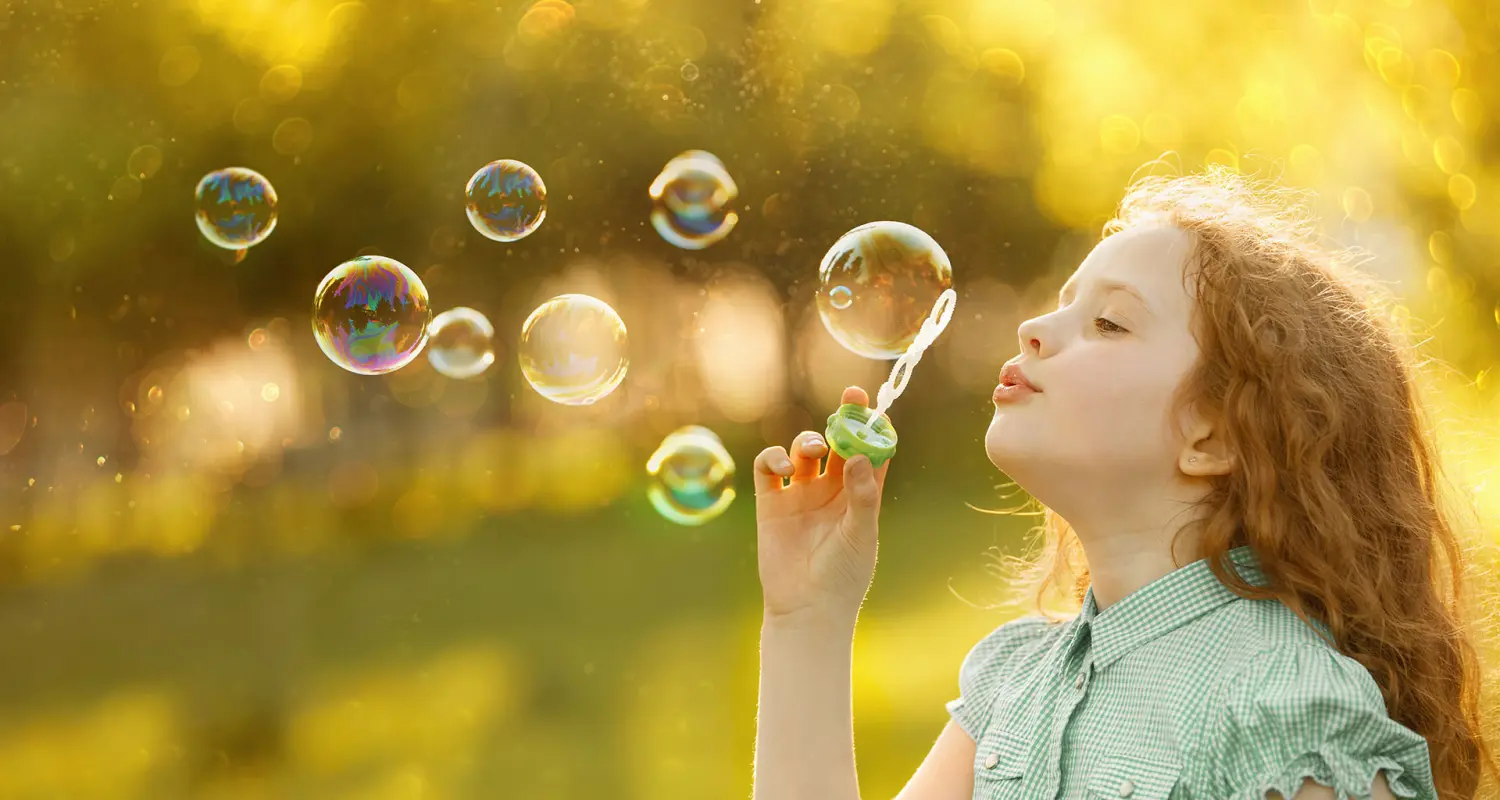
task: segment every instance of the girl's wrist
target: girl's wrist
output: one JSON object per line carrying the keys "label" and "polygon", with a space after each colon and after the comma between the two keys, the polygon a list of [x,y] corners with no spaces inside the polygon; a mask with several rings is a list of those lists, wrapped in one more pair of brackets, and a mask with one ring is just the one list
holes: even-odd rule
{"label": "girl's wrist", "polygon": [[763,632],[771,632],[793,636],[805,636],[823,640],[844,638],[852,639],[857,621],[857,608],[853,613],[831,609],[807,607],[789,612],[774,612],[769,609],[763,611]]}

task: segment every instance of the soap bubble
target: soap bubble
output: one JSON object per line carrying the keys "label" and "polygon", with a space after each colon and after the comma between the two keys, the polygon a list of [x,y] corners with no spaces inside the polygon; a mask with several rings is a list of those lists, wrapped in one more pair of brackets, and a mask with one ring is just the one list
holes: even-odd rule
{"label": "soap bubble", "polygon": [[833,308],[841,310],[849,307],[853,301],[853,292],[847,286],[839,285],[833,287],[829,292],[829,296],[830,302]]}
{"label": "soap bubble", "polygon": [[535,309],[523,323],[518,349],[521,372],[528,382],[542,397],[564,405],[589,405],[610,393],[621,383],[628,369],[627,334],[623,321],[610,305],[591,296],[579,294],[565,294],[550,299]]}
{"label": "soap bubble", "polygon": [[703,249],[725,238],[736,225],[739,216],[730,207],[738,195],[737,186],[720,160],[711,153],[695,150],[685,152],[672,159],[650,186],[649,193],[654,205],[651,215],[652,224],[664,240],[680,248],[692,250]]}
{"label": "soap bubble", "polygon": [[820,289],[816,297],[820,316],[828,332],[845,348],[869,359],[886,360],[898,358],[914,340],[941,293],[952,285],[952,268],[946,253],[928,234],[913,226],[901,222],[885,221],[864,224],[842,235],[824,257],[819,267]]}
{"label": "soap bubble", "polygon": [[491,324],[483,314],[468,307],[456,307],[436,315],[428,326],[429,343],[426,351],[430,362],[438,372],[450,378],[464,379],[481,375],[495,360],[493,341],[494,330]]}
{"label": "soap bubble", "polygon": [[361,256],[339,265],[327,274],[316,290],[313,313],[313,329],[320,348],[336,364],[356,374],[373,375],[396,371],[417,357],[426,342],[431,312],[427,291],[419,277],[405,265],[383,256]]}
{"label": "soap bubble", "polygon": [[243,167],[232,167],[208,173],[198,183],[195,192],[196,223],[203,235],[216,246],[231,250],[242,250],[263,242],[275,228],[277,221],[277,194],[268,180],[258,172]]}
{"label": "soap bubble", "polygon": [[507,159],[492,162],[479,169],[471,178],[466,187],[466,213],[474,228],[489,239],[502,242],[516,241],[529,235],[541,225],[546,216],[546,188],[539,174],[527,164]]}
{"label": "soap bubble", "polygon": [[735,498],[733,483],[735,467],[732,459],[717,435],[705,427],[690,424],[670,433],[648,460],[646,467],[650,481],[647,487],[648,500],[665,519],[682,525],[697,526],[716,518],[726,510]]}

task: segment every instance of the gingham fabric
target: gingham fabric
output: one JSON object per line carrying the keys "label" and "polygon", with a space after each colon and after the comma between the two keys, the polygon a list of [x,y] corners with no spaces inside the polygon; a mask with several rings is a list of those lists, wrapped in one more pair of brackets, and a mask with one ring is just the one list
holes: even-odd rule
{"label": "gingham fabric", "polygon": [[[1307,776],[1334,788],[1338,797],[1368,800],[1376,773],[1383,770],[1396,797],[1437,800],[1426,739],[1389,718],[1377,684],[1358,662],[1338,652],[1280,601],[1241,599],[1216,580],[1206,558],[1172,571],[1098,613],[1090,587],[1080,615],[1061,623],[1030,615],[1001,625],[972,648],[959,669],[959,697],[946,704],[951,715],[976,743],[973,800],[1052,800],[1056,798],[1128,798],[1132,800],[1262,800],[1273,790],[1290,800]],[[1229,551],[1230,565],[1253,584],[1267,584],[1253,550],[1241,546]]]}

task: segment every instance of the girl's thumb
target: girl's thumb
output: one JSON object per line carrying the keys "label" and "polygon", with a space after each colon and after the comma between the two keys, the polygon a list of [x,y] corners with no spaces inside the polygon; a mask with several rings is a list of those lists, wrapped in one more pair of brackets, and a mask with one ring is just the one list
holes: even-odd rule
{"label": "girl's thumb", "polygon": [[879,491],[874,474],[874,470],[868,457],[863,455],[857,455],[845,463],[845,489],[849,492],[851,508],[862,516],[867,514],[872,520],[879,500]]}

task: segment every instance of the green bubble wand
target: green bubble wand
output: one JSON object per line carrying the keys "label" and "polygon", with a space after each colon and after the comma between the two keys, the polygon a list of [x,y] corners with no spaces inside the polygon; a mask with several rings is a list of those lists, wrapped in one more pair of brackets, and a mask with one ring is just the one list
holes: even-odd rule
{"label": "green bubble wand", "polygon": [[844,403],[828,419],[825,437],[832,450],[847,460],[858,454],[869,456],[872,467],[877,468],[896,453],[897,435],[894,427],[885,413],[904,391],[911,373],[928,347],[933,343],[949,323],[956,300],[956,292],[951,287],[940,294],[928,319],[924,321],[914,341],[896,361],[888,378],[878,389],[876,407],[872,409],[856,403]]}

